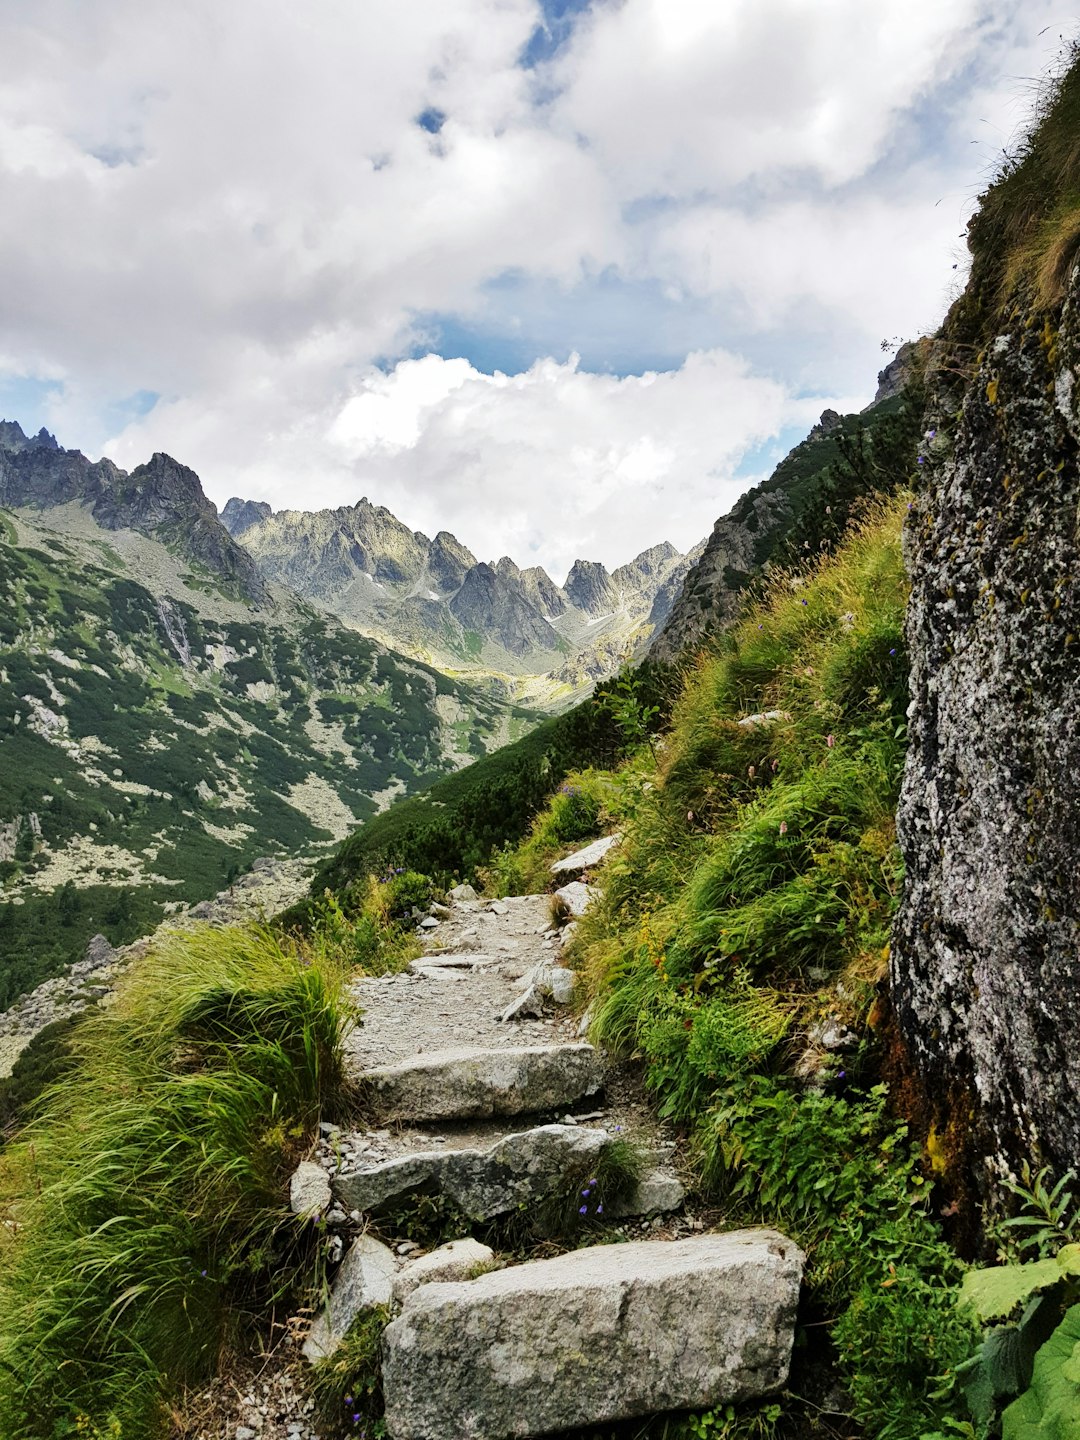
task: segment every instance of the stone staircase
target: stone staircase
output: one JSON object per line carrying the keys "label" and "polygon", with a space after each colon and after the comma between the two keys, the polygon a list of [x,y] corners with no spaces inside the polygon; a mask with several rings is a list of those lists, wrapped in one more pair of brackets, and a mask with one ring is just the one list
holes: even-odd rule
{"label": "stone staircase", "polygon": [[[782,1384],[788,1369],[803,1257],[793,1243],[770,1231],[593,1245],[549,1258],[502,1265],[490,1245],[492,1225],[511,1218],[535,1237],[557,1237],[560,1217],[579,1211],[591,1225],[659,1215],[682,1207],[684,1188],[669,1159],[673,1146],[604,1091],[612,1073],[600,1052],[581,1036],[574,1013],[551,998],[572,993],[573,975],[560,964],[562,934],[551,925],[550,895],[481,903],[465,888],[423,923],[426,953],[403,974],[362,980],[354,988],[365,1017],[349,1042],[348,1062],[370,1123],[348,1134],[327,1126],[316,1161],[301,1166],[293,1180],[292,1207],[335,1224],[342,1257],[324,1309],[303,1347],[311,1362],[332,1355],[357,1316],[378,1305],[397,1313],[384,1334],[382,1374],[392,1440],[494,1440],[566,1432],[596,1423],[762,1395]],[[435,1198],[476,1233],[423,1254],[405,1230],[420,1197]],[[627,1140],[646,1154],[645,1172],[626,1183]]]}

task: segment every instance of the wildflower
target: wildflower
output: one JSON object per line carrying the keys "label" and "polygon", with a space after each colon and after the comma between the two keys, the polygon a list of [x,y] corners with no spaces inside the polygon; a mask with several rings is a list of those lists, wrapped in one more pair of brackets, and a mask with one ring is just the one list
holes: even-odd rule
{"label": "wildflower", "polygon": [[808,601],[804,598],[801,600],[801,604],[805,607],[808,605]]}
{"label": "wildflower", "polygon": [[779,761],[775,758],[771,763],[771,768],[774,773],[778,770],[779,766]]}
{"label": "wildflower", "polygon": [[603,1212],[603,1206],[601,1202],[597,1207],[597,1214],[602,1216]]}
{"label": "wildflower", "polygon": [[758,624],[758,630],[761,631],[764,629],[763,624]]}
{"label": "wildflower", "polygon": [[896,655],[897,651],[895,647],[891,648],[890,649],[889,653],[892,657]]}
{"label": "wildflower", "polygon": [[579,1208],[579,1215],[583,1216],[587,1215],[587,1208],[588,1207],[584,1206]]}
{"label": "wildflower", "polygon": [[788,828],[786,821],[782,821],[779,826],[779,832],[781,836],[786,835]]}
{"label": "wildflower", "polygon": [[920,465],[924,465],[924,457],[920,455],[917,459],[917,463]]}
{"label": "wildflower", "polygon": [[353,1397],[349,1396],[344,1398],[344,1403],[346,1407],[352,1406],[353,1402]]}
{"label": "wildflower", "polygon": [[835,744],[835,737],[833,734],[829,734],[826,738],[826,743],[829,748],[833,748]]}

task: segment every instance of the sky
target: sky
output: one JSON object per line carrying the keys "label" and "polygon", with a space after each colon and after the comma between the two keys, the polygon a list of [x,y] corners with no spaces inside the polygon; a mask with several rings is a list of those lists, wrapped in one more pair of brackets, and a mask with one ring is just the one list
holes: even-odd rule
{"label": "sky", "polygon": [[233,494],[299,510],[356,503],[364,495],[430,536],[447,528],[482,558],[544,564],[559,581],[577,556],[616,565],[665,538],[685,551],[805,433],[826,406],[848,411],[868,404],[891,344],[934,330],[965,277],[964,227],[979,194],[1027,118],[1036,85],[1077,31],[1080,4],[1048,0],[614,0],[92,0],[0,0],[0,416],[54,431],[62,444],[131,468],[161,449],[194,468],[219,507]]}

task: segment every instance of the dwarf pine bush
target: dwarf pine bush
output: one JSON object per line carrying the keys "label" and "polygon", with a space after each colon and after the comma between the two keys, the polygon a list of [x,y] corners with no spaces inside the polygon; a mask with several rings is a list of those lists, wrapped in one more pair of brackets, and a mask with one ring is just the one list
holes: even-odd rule
{"label": "dwarf pine bush", "polygon": [[284,943],[264,926],[200,930],[167,938],[128,975],[114,1007],[89,1017],[72,1040],[77,1066],[47,1097],[40,1116],[4,1154],[0,1174],[0,1211],[8,1223],[0,1256],[0,1433],[8,1440],[48,1440],[74,1434],[122,1435],[124,1440],[157,1440],[169,1393],[208,1374],[234,1327],[287,1291],[312,1257],[287,1203],[287,1179],[325,1104],[341,1087],[341,1045],[350,1017],[336,968]]}

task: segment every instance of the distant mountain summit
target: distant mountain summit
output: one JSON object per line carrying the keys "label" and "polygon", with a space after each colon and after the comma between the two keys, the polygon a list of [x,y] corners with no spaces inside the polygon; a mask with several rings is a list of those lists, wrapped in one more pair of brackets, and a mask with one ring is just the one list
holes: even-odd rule
{"label": "distant mountain summit", "polygon": [[251,558],[219,521],[215,506],[204,494],[197,474],[161,452],[128,474],[106,458],[93,463],[79,451],[62,449],[45,430],[28,439],[17,422],[1,421],[0,426],[0,506],[48,509],[74,502],[88,506],[96,523],[106,530],[131,529],[164,542],[195,565],[204,567],[218,584],[258,606],[271,602],[267,588]]}
{"label": "distant mountain summit", "polygon": [[401,523],[390,511],[363,498],[355,505],[313,512],[286,510],[275,513],[263,504],[232,497],[222,511],[222,522],[252,556],[263,577],[286,585],[388,644],[448,669],[495,673],[516,693],[544,694],[544,683],[529,689],[531,679],[543,676],[549,692],[574,693],[638,653],[654,627],[665,617],[692,560],[667,543],[655,545],[612,573],[597,561],[577,560],[561,587],[540,567],[520,568],[509,555],[493,563],[481,562],[452,534],[441,530],[433,540]]}

